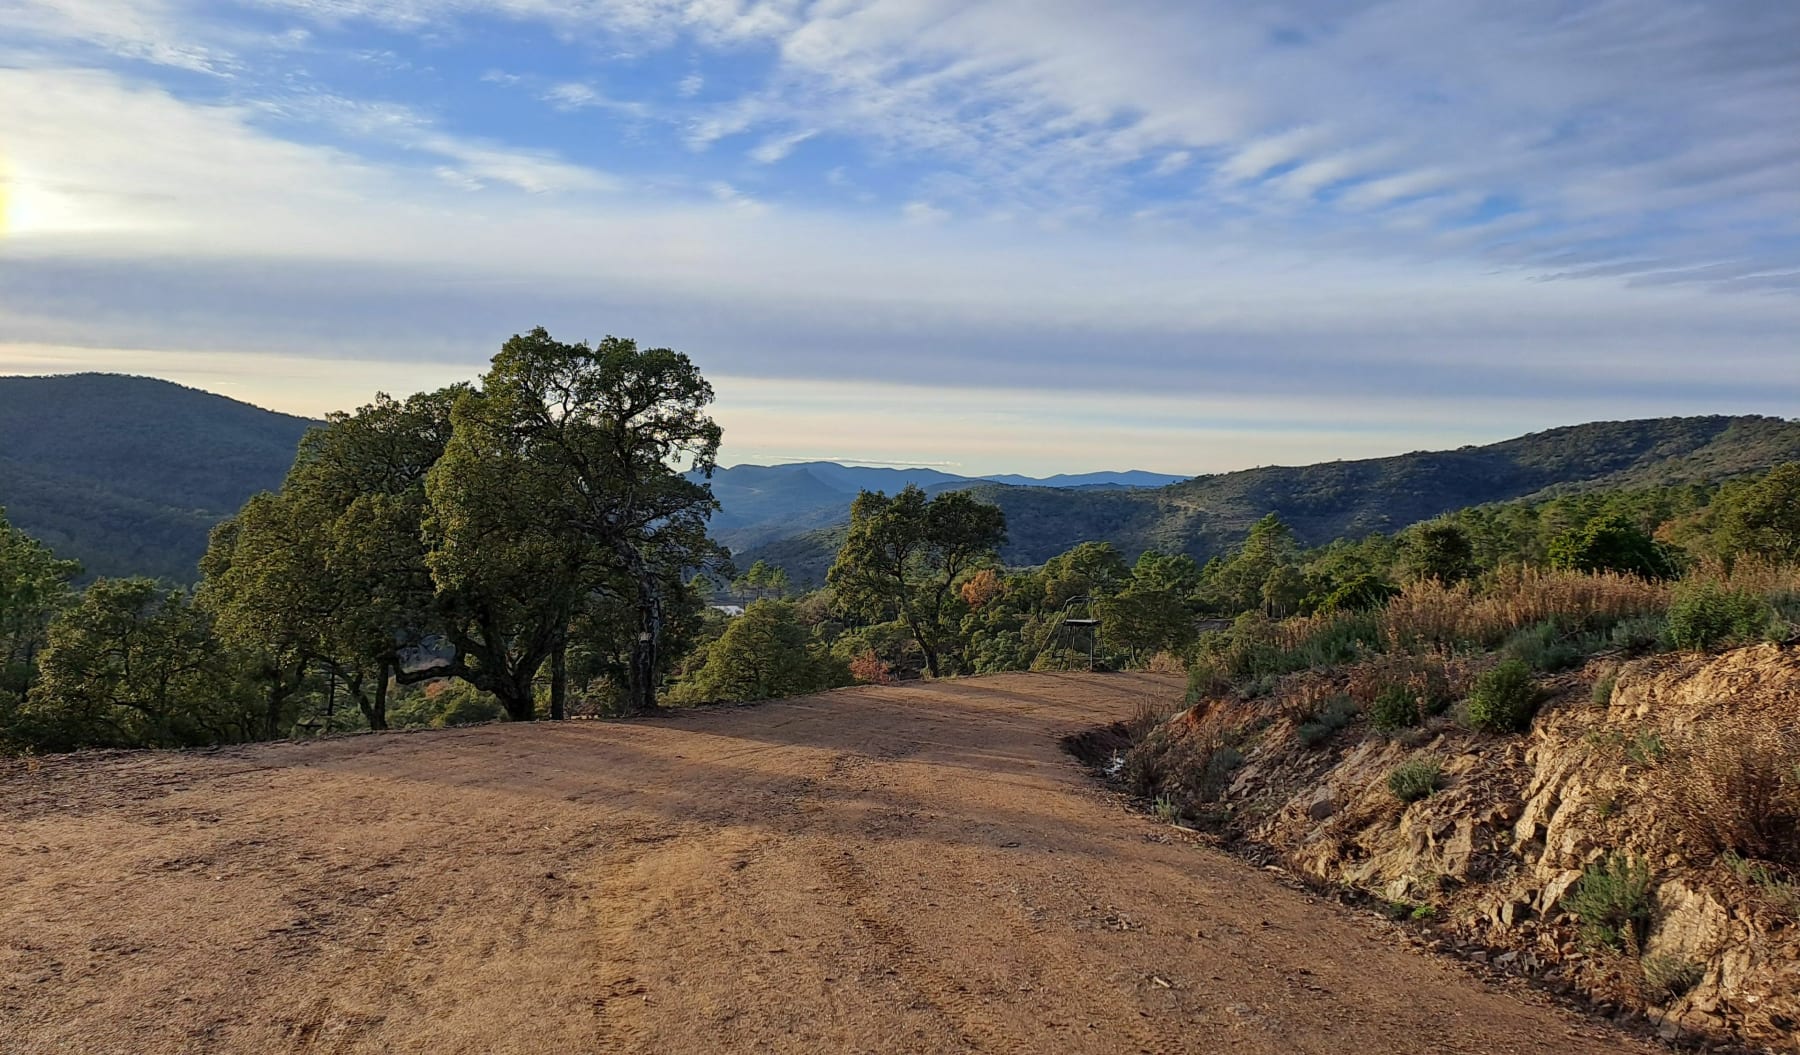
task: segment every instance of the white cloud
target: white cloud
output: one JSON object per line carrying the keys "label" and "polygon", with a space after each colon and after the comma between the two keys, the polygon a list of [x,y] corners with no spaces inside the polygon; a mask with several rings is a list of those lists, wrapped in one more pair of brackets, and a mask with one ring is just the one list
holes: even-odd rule
{"label": "white cloud", "polygon": [[183,27],[181,16],[172,4],[157,0],[0,0],[0,23],[15,40],[36,38],[79,43],[98,47],[125,58],[202,73],[223,74],[238,64],[230,51],[196,40],[194,34]]}
{"label": "white cloud", "polygon": [[773,164],[786,158],[801,144],[818,134],[812,130],[803,130],[793,133],[769,137],[749,152],[749,158],[761,164]]}
{"label": "white cloud", "polygon": [[[1800,144],[1775,122],[1796,106],[1791,14],[1764,6],[1733,20],[1652,0],[1550,20],[1533,4],[1500,9],[1470,0],[1404,0],[1331,8],[1298,0],[1269,10],[1123,0],[1104,11],[1070,0],[754,3],[719,0],[259,0],[264,10],[339,30],[290,35],[280,47],[314,49],[365,19],[447,40],[467,16],[540,23],[588,55],[692,48],[699,69],[643,115],[702,147],[737,135],[732,150],[672,160],[668,172],[619,177],[506,131],[469,135],[453,112],[343,97],[281,62],[262,66],[274,46],[167,0],[0,0],[33,42],[0,76],[1,342],[267,354],[477,360],[514,328],[599,326],[693,349],[717,374],[791,386],[952,373],[997,399],[1027,383],[1118,407],[1144,448],[1155,428],[1195,444],[1251,435],[1242,421],[1215,435],[1177,416],[1281,418],[1281,407],[1336,408],[1328,442],[1360,451],[1344,403],[1410,408],[1408,443],[1492,414],[1517,424],[1684,409],[1778,409],[1800,397],[1791,367],[1800,303]],[[814,133],[859,150],[820,175],[868,207],[834,212],[744,161],[774,164]],[[519,104],[628,108],[579,71],[550,77],[491,70],[482,80],[522,89]],[[721,49],[773,62],[752,89],[718,102],[741,68],[700,89],[708,59]],[[918,410],[891,433],[980,442]],[[1333,30],[1271,47],[1276,18]],[[130,75],[92,71],[94,46],[132,59]],[[1047,443],[1042,427],[1019,425],[1016,458]],[[139,62],[234,74],[210,79],[143,70]],[[530,130],[605,126],[536,115]],[[826,154],[816,147],[792,156],[795,173]],[[1030,413],[1066,412],[1047,396]]]}
{"label": "white cloud", "polygon": [[1168,153],[1152,168],[1152,176],[1159,178],[1166,178],[1174,175],[1189,167],[1193,159],[1193,154],[1189,151],[1182,150]]}

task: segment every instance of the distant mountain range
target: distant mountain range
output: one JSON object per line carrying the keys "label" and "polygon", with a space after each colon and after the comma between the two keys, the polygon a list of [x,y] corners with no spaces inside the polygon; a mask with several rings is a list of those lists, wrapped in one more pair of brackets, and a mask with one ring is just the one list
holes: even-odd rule
{"label": "distant mountain range", "polygon": [[[278,488],[292,463],[301,435],[318,422],[261,409],[226,397],[157,379],[103,374],[0,377],[0,504],[9,520],[62,555],[79,559],[90,576],[150,575],[178,582],[193,581],[211,528],[259,491]],[[1182,478],[1139,471],[1068,474],[1040,479],[1018,476],[975,479],[927,468],[898,469],[811,462],[770,466],[740,465],[716,471],[712,488],[723,504],[712,529],[729,546],[744,548],[843,519],[853,498],[862,489],[895,491],[912,482],[935,491],[997,480],[1061,488],[1115,488],[1159,486]]]}
{"label": "distant mountain range", "polygon": [[1057,489],[1114,490],[1161,487],[1187,478],[1138,470],[1059,475],[1043,478],[1009,475],[969,477],[927,468],[893,468],[856,466],[824,461],[772,465],[740,465],[716,470],[711,479],[712,490],[722,506],[711,522],[713,535],[737,551],[845,520],[851,500],[862,490],[893,493],[913,483],[931,493],[992,483]]}
{"label": "distant mountain range", "polygon": [[[1186,553],[1203,561],[1236,545],[1258,518],[1275,511],[1309,544],[1396,530],[1465,507],[1574,491],[1709,482],[1800,459],[1800,422],[1761,416],[1711,416],[1604,422],[1553,429],[1489,445],[1296,467],[1269,467],[1198,477],[1155,489],[1095,491],[976,484],[972,493],[1005,509],[1010,539],[1001,556],[1012,565],[1036,565],[1084,540],[1109,540],[1131,558],[1148,549]],[[820,584],[844,535],[841,521],[746,549],[738,563],[764,559],[785,568],[796,585]]]}
{"label": "distant mountain range", "polygon": [[[827,462],[725,468],[711,482],[722,507],[713,522],[714,534],[737,552],[741,566],[761,557],[784,567],[797,585],[820,583],[841,540],[850,502],[862,488],[892,492],[912,482],[932,492],[961,487],[1006,509],[1010,538],[1002,557],[1016,565],[1037,564],[1086,539],[1111,541],[1131,557],[1149,547],[1207,558],[1236,544],[1258,517],[1277,511],[1309,543],[1400,528],[1466,506],[1576,490],[1712,481],[1800,459],[1800,420],[1713,416],[1596,423],[1556,429],[1485,446],[1298,467],[1271,467],[1185,479],[1144,472],[974,478],[934,470],[848,466]],[[278,487],[310,422],[162,380],[86,373],[59,377],[0,377],[0,504],[12,522],[98,575],[144,574],[193,581],[210,528],[258,491]]]}

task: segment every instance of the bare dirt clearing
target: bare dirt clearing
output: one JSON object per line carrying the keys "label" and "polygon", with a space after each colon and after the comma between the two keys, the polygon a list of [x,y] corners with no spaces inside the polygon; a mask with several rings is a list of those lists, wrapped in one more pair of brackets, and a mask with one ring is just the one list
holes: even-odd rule
{"label": "bare dirt clearing", "polygon": [[1172,839],[1168,829],[1122,810],[1058,748],[1058,735],[1128,716],[1141,699],[1177,697],[1177,681],[1148,675],[1014,675],[890,688],[861,688],[751,708],[683,713],[635,723],[502,726],[179,754],[76,756],[0,771],[0,1052],[954,1052],[1583,1052],[1652,1050],[1555,1009],[1492,990],[1446,963],[1411,953],[1229,856]]}

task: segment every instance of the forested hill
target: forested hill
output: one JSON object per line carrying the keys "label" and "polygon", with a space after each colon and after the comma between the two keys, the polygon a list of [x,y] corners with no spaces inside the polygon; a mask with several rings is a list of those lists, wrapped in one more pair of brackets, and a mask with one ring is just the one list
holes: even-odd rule
{"label": "forested hill", "polygon": [[48,544],[58,555],[80,559],[88,575],[148,575],[192,582],[211,527],[256,492],[277,487],[293,462],[299,439],[312,422],[165,381],[117,375],[81,374],[51,377],[0,377],[0,503],[11,523]]}
{"label": "forested hill", "polygon": [[913,483],[930,492],[971,487],[987,481],[1062,489],[1116,489],[1154,487],[1176,482],[1184,477],[1140,471],[1063,474],[1042,478],[1018,476],[967,477],[935,469],[872,467],[815,461],[768,466],[745,464],[716,470],[709,483],[721,506],[711,523],[712,535],[735,550],[755,547],[814,527],[827,526],[842,520],[858,492],[866,489],[894,493]]}
{"label": "forested hill", "polygon": [[[1236,544],[1256,520],[1273,511],[1289,523],[1303,542],[1317,544],[1336,538],[1392,531],[1464,507],[1578,490],[1709,482],[1800,459],[1800,422],[1768,417],[1709,416],[1592,423],[1540,432],[1489,445],[1296,467],[1268,467],[1200,477],[1155,489],[1098,491],[980,485],[970,492],[1006,510],[1010,540],[1002,555],[1011,565],[1036,565],[1084,540],[1110,541],[1131,557],[1147,549],[1186,553],[1204,561]],[[739,563],[761,558],[785,568],[796,586],[821,583],[843,532],[840,526],[828,526],[744,552]]]}

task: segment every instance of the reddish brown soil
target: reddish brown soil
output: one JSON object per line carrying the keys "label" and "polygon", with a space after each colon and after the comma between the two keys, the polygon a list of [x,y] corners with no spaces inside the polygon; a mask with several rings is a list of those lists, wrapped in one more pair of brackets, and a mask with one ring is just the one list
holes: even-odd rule
{"label": "reddish brown soil", "polygon": [[1487,987],[1448,963],[1407,951],[1373,927],[1123,808],[1058,748],[1058,735],[1127,716],[1143,698],[1174,698],[1176,682],[1147,675],[1018,675],[891,688],[861,688],[752,708],[708,710],[631,723],[498,726],[198,752],[73,756],[0,769],[0,1052],[404,1052],[1588,1052],[1649,1050],[1556,1009]]}

